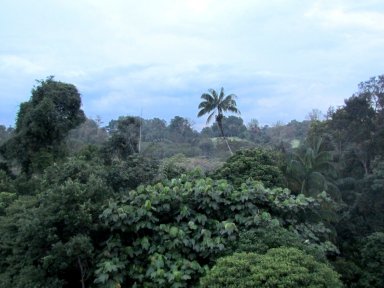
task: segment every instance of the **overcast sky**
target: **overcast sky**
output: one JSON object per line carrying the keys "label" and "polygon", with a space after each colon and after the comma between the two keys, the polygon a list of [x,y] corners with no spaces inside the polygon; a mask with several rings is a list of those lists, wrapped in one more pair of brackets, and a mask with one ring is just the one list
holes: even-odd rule
{"label": "overcast sky", "polygon": [[313,108],[326,112],[329,106],[343,105],[343,100],[356,92],[358,83],[384,73],[384,1],[380,0],[313,0],[135,0],[1,0],[0,21],[0,124],[13,127],[20,102],[29,100],[36,79],[43,79],[52,74],[56,80],[74,84],[82,94],[83,109],[89,118],[100,116],[106,126],[110,120],[126,115],[141,115],[146,119],[158,117],[168,121],[177,115],[190,119],[199,130],[206,121],[196,117],[201,94],[211,88],[219,90],[223,86],[226,92],[238,95],[238,106],[246,123],[253,119],[270,126],[278,121],[286,123],[294,119],[302,121]]}

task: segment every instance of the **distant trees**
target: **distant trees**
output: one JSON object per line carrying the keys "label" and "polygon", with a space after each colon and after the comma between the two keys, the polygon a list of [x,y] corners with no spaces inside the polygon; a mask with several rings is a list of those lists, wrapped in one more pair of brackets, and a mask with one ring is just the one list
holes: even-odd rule
{"label": "distant trees", "polygon": [[235,99],[237,97],[235,94],[225,95],[222,87],[219,94],[213,89],[208,89],[209,93],[203,93],[201,96],[202,101],[198,107],[200,110],[198,113],[198,118],[208,113],[207,124],[211,121],[214,116],[222,136],[225,140],[229,151],[232,155],[233,153],[231,149],[225,136],[223,128],[223,122],[224,113],[229,111],[233,113],[240,114],[240,112],[237,108],[237,105]]}
{"label": "distant trees", "polygon": [[191,122],[187,119],[183,117],[178,116],[174,116],[176,117],[172,118],[168,127],[168,131],[169,139],[175,142],[179,143],[183,142],[186,143],[190,143],[197,142],[198,134],[193,130]]}
{"label": "distant trees", "polygon": [[118,158],[116,159],[126,160],[128,156],[139,152],[140,130],[140,119],[136,117],[130,116],[119,117],[119,120],[112,120],[107,127],[110,137],[104,148],[105,153],[107,158],[111,159]]}
{"label": "distant trees", "polygon": [[78,153],[82,149],[89,145],[92,145],[96,147],[100,147],[105,144],[108,139],[108,134],[105,128],[99,126],[98,122],[92,119],[85,119],[87,120],[76,128],[70,131],[67,137],[66,141],[68,148],[72,154]]}
{"label": "distant trees", "polygon": [[[233,137],[246,138],[247,134],[247,128],[244,124],[244,120],[240,117],[234,116],[229,116],[227,117],[223,117],[222,122],[224,131],[226,136]],[[215,125],[211,127],[213,131],[216,135],[221,135],[220,129],[219,129],[218,125]]]}
{"label": "distant trees", "polygon": [[143,141],[150,142],[160,142],[165,140],[167,131],[167,125],[166,121],[158,118],[155,118],[151,119],[143,119],[142,124],[143,124],[142,131],[142,136]]}
{"label": "distant trees", "polygon": [[[341,287],[338,275],[327,265],[329,260],[339,273],[344,284],[349,287],[383,287],[384,215],[384,75],[360,83],[358,92],[346,100],[343,106],[329,110],[325,119],[319,119],[317,110],[312,113],[311,121],[278,123],[274,126],[260,126],[257,120],[252,120],[246,128],[242,119],[235,116],[224,117],[223,113],[238,111],[231,95],[225,96],[223,91],[204,95],[199,112],[210,120],[216,117],[216,122],[197,133],[188,119],[177,115],[169,122],[156,118],[147,120],[132,116],[125,116],[111,121],[107,127],[100,127],[100,121],[85,120],[79,94],[73,85],[55,81],[51,77],[39,82],[33,90],[31,100],[21,104],[15,129],[0,126],[0,287],[145,287],[214,287],[276,287]],[[235,153],[229,159],[225,141],[218,141],[219,136],[232,136],[231,147]],[[217,108],[215,100],[227,103],[231,108]],[[139,152],[140,138],[144,148]]]}

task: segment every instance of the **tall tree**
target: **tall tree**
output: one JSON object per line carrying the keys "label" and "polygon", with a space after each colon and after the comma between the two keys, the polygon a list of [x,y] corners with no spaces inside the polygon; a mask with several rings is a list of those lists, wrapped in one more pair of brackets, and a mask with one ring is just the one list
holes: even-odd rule
{"label": "tall tree", "polygon": [[83,110],[81,110],[81,99],[80,94],[74,85],[55,81],[52,76],[44,80],[38,81],[39,85],[32,89],[32,96],[28,102],[21,103],[17,118],[14,136],[5,143],[1,149],[7,157],[16,159],[21,165],[22,170],[28,174],[45,168],[64,153],[63,145],[63,141],[69,131],[85,121],[85,116]]}
{"label": "tall tree", "polygon": [[198,118],[206,114],[209,114],[207,120],[207,125],[211,121],[214,116],[222,136],[226,143],[229,151],[233,156],[233,153],[230,147],[227,139],[224,134],[223,127],[223,123],[222,121],[224,116],[224,112],[228,111],[233,113],[240,114],[240,112],[237,108],[237,105],[235,99],[237,97],[235,94],[225,95],[224,92],[224,88],[221,88],[219,95],[214,89],[208,89],[209,93],[203,93],[201,96],[202,101],[198,107],[200,110],[198,113]]}

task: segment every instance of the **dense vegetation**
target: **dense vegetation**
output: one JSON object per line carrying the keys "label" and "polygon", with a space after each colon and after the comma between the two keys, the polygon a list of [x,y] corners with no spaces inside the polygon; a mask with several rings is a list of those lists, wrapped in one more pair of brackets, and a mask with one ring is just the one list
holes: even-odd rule
{"label": "dense vegetation", "polygon": [[30,100],[21,104],[14,128],[0,125],[0,287],[305,287],[384,287],[384,74],[361,83],[357,92],[345,101],[344,105],[330,109],[323,120],[315,109],[307,121],[261,127],[255,119],[246,125],[239,116],[225,116],[226,112],[240,113],[233,94],[225,96],[223,88],[219,93],[212,89],[202,95],[199,116],[208,115],[208,122],[215,117],[216,122],[198,133],[188,119],[176,115],[169,123],[159,118],[147,119],[125,115],[103,127],[100,119],[87,119],[82,110],[80,94],[75,86],[57,81],[52,76],[40,82],[33,88]]}

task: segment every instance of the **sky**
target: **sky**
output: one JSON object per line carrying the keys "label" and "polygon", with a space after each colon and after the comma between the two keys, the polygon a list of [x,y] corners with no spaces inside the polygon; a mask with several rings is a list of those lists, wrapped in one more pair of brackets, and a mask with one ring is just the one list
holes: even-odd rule
{"label": "sky", "polygon": [[73,84],[78,88],[82,98],[82,108],[89,119],[100,117],[104,125],[121,116],[141,116],[146,119],[159,118],[169,121],[175,116],[181,116],[190,120],[196,130],[204,127],[206,119],[196,117],[201,94],[212,88],[218,91],[223,86],[226,94],[236,94],[238,107],[245,124],[256,118],[262,126],[304,120],[313,109],[318,109],[325,113],[330,106],[338,107],[358,89],[357,84],[384,73],[384,1],[380,0],[235,0],[38,0],[0,0],[0,125],[14,126],[20,103],[28,101],[36,81],[54,75],[56,80]]}

